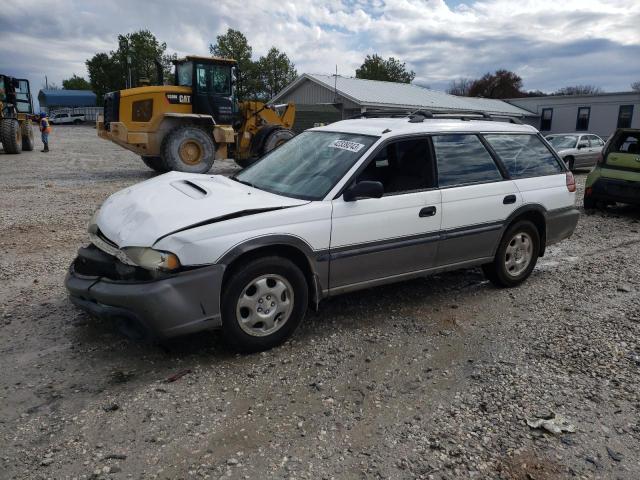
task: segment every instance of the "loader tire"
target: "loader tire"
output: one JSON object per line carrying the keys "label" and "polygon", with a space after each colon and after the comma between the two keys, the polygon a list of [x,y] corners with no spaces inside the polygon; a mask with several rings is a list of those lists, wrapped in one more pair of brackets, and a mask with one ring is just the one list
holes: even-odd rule
{"label": "loader tire", "polygon": [[295,133],[289,129],[282,128],[273,131],[269,135],[265,141],[262,154],[263,156],[283,144],[294,137]]}
{"label": "loader tire", "polygon": [[194,125],[185,125],[172,130],[164,139],[162,144],[161,153],[162,161],[168,170],[190,173],[204,173],[208,172],[214,163],[215,153],[215,144],[211,135],[206,132],[205,130]]}
{"label": "loader tire", "polygon": [[22,152],[22,132],[18,120],[9,118],[7,119],[2,119],[0,125],[0,138],[1,138],[5,153],[12,154],[17,154]]}
{"label": "loader tire", "polygon": [[157,172],[164,173],[170,170],[165,165],[161,156],[140,156],[145,165],[151,169]]}
{"label": "loader tire", "polygon": [[246,168],[254,163],[260,159],[257,157],[248,157],[250,158],[239,159],[235,159],[235,163],[237,164],[244,169],[245,168]]}
{"label": "loader tire", "polygon": [[21,125],[22,131],[22,151],[33,151],[35,146],[34,136],[33,129],[29,120],[27,120]]}

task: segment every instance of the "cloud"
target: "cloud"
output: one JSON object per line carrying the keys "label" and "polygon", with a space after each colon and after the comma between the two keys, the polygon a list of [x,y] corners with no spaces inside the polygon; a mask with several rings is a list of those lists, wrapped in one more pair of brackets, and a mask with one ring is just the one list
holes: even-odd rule
{"label": "cloud", "polygon": [[180,54],[206,54],[215,37],[230,27],[244,31],[257,57],[267,52],[272,45],[287,52],[300,72],[333,73],[337,64],[340,74],[353,75],[367,53],[398,57],[417,73],[417,83],[444,89],[453,78],[478,76],[505,67],[523,76],[525,88],[549,91],[568,85],[582,83],[594,84],[610,91],[627,90],[632,81],[640,80],[637,60],[640,56],[640,3],[636,0],[568,0],[563,2],[539,0],[482,0],[465,2],[436,0],[248,0],[240,4],[230,0],[141,1],[113,0],[106,2],[75,0],[24,0],[20,2],[9,2],[0,11],[0,55],[3,72],[30,79],[35,93],[42,86],[45,76],[57,84],[74,73],[86,76],[84,61],[95,53],[114,50],[117,34],[147,28],[168,45],[168,50]]}

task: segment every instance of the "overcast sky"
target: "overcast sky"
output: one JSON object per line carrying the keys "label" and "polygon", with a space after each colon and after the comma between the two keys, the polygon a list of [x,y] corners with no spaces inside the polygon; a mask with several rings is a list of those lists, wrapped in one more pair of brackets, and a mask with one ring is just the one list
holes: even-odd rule
{"label": "overcast sky", "polygon": [[4,2],[0,12],[0,71],[17,76],[30,78],[35,95],[44,83],[44,76],[56,84],[75,73],[86,77],[85,60],[97,52],[107,52],[116,48],[116,34],[148,29],[167,44],[169,52],[181,54],[206,54],[210,43],[229,27],[244,31],[258,58],[273,45],[287,53],[300,73],[334,73],[337,64],[340,75],[353,76],[367,53],[398,57],[417,73],[415,83],[444,90],[452,79],[463,77],[474,78],[499,68],[513,70],[523,78],[525,89],[551,91],[567,85],[592,84],[609,91],[629,91],[631,82],[640,80],[640,0],[593,1],[589,0],[490,0],[468,1],[430,0],[244,0],[159,0],[155,1],[123,0],[23,0]]}

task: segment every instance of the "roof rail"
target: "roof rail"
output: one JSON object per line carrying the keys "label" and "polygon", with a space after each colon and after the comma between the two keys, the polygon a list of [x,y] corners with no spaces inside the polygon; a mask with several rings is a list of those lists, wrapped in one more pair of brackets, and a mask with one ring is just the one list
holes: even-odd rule
{"label": "roof rail", "polygon": [[496,121],[505,120],[515,124],[522,124],[522,122],[517,118],[502,114],[492,114],[483,111],[463,110],[458,110],[454,112],[436,112],[422,109],[416,110],[390,110],[369,110],[353,116],[348,119],[369,118],[401,118],[408,117],[410,123],[420,123],[427,119],[457,119],[467,121],[477,119]]}

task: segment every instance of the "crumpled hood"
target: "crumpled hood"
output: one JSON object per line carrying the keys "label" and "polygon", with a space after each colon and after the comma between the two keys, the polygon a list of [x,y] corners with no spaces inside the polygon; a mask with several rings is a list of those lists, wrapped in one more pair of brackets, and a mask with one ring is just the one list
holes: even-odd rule
{"label": "crumpled hood", "polygon": [[218,219],[222,220],[243,213],[257,212],[306,204],[309,202],[273,194],[247,186],[220,175],[205,175],[171,172],[127,188],[110,196],[99,209],[94,221],[102,234],[121,248],[131,246],[150,247],[160,238],[169,234]]}

